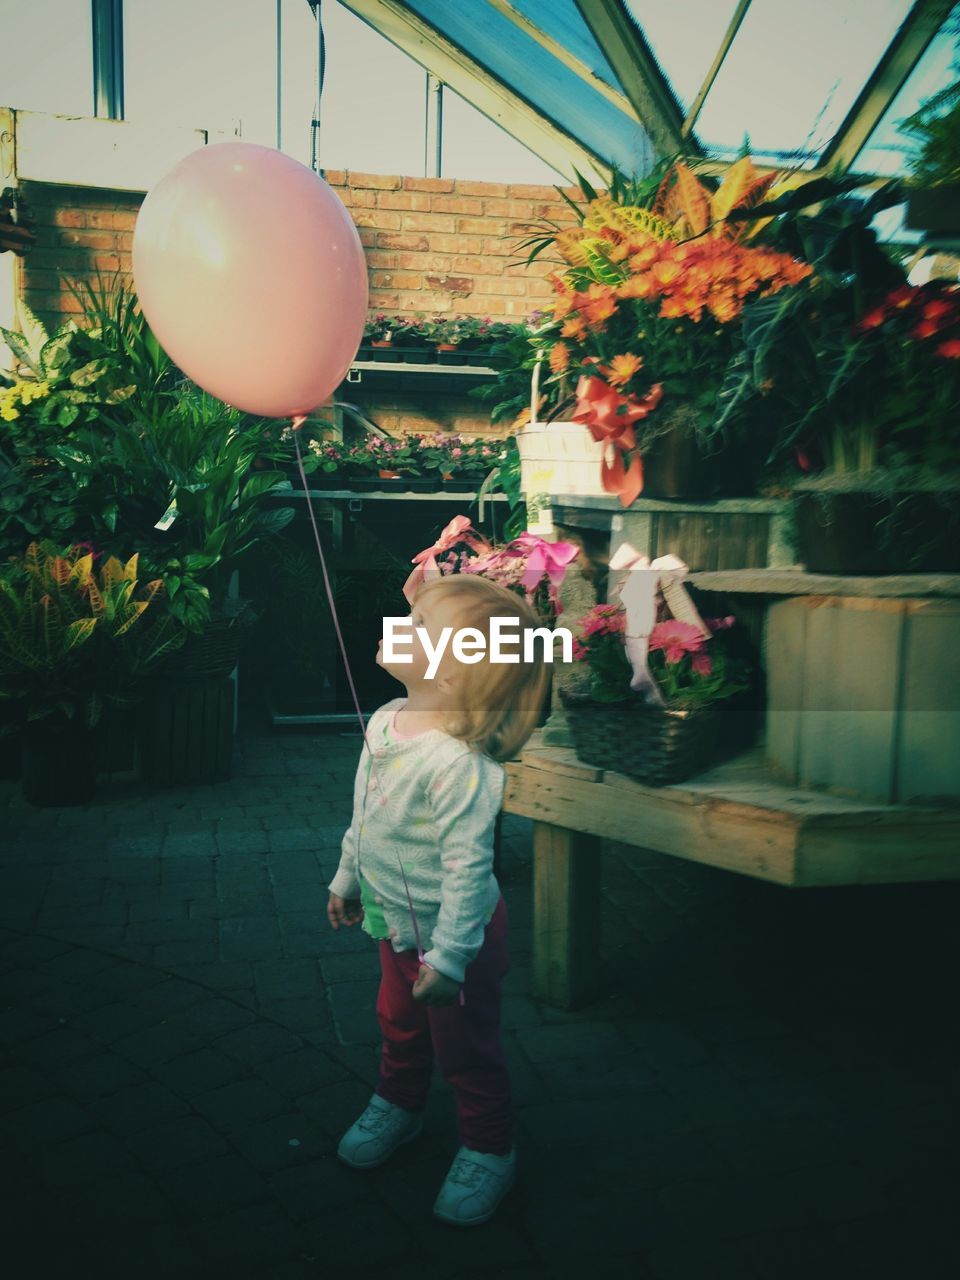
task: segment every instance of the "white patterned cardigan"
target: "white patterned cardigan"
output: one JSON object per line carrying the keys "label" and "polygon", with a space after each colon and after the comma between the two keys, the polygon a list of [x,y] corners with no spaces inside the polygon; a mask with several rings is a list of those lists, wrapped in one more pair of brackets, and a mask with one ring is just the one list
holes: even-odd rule
{"label": "white patterned cardigan", "polygon": [[500,888],[492,870],[495,820],[501,807],[506,775],[501,764],[436,728],[411,738],[397,739],[388,733],[394,714],[406,700],[398,697],[377,710],[369,721],[355,781],[353,817],[343,841],[339,867],[328,889],[342,898],[360,898],[360,874],[383,912],[394,952],[417,947],[401,866],[405,874],[427,963],[455,981],[463,982],[465,969],[481,949],[485,929],[499,900]]}

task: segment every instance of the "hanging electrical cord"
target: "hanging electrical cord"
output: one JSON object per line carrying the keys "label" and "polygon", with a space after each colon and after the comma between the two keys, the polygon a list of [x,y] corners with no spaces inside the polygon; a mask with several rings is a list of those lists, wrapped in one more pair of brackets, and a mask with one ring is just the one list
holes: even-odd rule
{"label": "hanging electrical cord", "polygon": [[322,177],[322,170],[319,164],[319,138],[321,119],[322,96],[324,87],[326,55],[321,6],[321,0],[308,0],[313,11],[317,25],[317,93],[315,101],[313,116],[310,123],[311,129],[311,169]]}

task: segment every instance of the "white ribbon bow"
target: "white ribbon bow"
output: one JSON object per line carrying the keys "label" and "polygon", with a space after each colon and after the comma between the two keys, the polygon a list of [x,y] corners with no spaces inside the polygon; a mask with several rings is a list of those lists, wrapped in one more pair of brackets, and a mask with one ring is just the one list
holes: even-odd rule
{"label": "white ribbon bow", "polygon": [[676,619],[694,625],[707,638],[711,633],[700,616],[681,581],[688,571],[688,566],[676,556],[669,554],[651,561],[647,556],[641,555],[628,543],[623,543],[610,559],[609,568],[614,571],[628,570],[617,590],[626,612],[625,649],[633,671],[630,688],[642,695],[648,704],[662,706],[665,701],[648,668],[649,637],[656,621],[656,599],[658,587],[662,592],[667,605]]}

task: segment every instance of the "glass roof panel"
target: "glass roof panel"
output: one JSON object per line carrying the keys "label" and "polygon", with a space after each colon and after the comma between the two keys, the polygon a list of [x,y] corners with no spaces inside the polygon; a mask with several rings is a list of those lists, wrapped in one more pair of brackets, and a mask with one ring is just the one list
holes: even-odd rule
{"label": "glass roof panel", "polygon": [[542,0],[510,0],[511,6],[558,44],[564,47],[600,79],[622,93],[621,87],[603,52],[586,25],[574,0],[550,0],[550,4],[544,4]]}
{"label": "glass roof panel", "polygon": [[706,149],[737,150],[748,135],[752,152],[778,158],[816,157],[833,138],[910,9],[910,0],[804,0],[754,0],[720,70],[694,129]]}
{"label": "glass roof panel", "polygon": [[956,26],[947,23],[934,39],[897,96],[892,102],[852,166],[855,172],[892,176],[905,171],[917,147],[917,140],[899,128],[901,122],[916,111],[921,104],[948,85],[957,81],[959,75],[960,41]]}
{"label": "glass roof panel", "polygon": [[597,156],[616,164],[627,173],[646,172],[652,160],[652,149],[647,135],[636,120],[596,90],[485,0],[475,0],[469,5],[451,4],[444,0],[405,0],[406,7],[419,15],[521,97]]}

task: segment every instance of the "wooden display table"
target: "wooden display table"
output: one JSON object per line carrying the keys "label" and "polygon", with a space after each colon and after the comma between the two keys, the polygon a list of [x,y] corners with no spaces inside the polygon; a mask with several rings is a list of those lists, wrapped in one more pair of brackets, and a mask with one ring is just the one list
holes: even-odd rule
{"label": "wooden display table", "polygon": [[570,1009],[592,1001],[599,993],[601,838],[646,848],[793,887],[960,879],[960,809],[872,804],[779,784],[771,778],[760,751],[749,753],[678,785],[651,789],[619,774],[581,764],[571,749],[544,747],[536,734],[518,760],[508,763],[504,810],[534,820],[534,921],[533,994]]}

